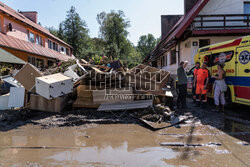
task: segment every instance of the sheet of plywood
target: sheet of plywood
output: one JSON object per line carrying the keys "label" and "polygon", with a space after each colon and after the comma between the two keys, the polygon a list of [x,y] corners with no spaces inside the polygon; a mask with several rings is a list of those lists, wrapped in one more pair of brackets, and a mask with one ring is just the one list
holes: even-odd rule
{"label": "sheet of plywood", "polygon": [[35,85],[35,78],[37,77],[41,77],[42,75],[42,73],[34,66],[28,63],[13,77],[17,80],[17,81],[21,83],[27,91],[30,91]]}
{"label": "sheet of plywood", "polygon": [[153,100],[142,100],[138,101],[124,102],[113,103],[109,103],[101,104],[99,108],[98,107],[98,111],[113,111],[126,110],[141,109],[149,107],[153,105]]}

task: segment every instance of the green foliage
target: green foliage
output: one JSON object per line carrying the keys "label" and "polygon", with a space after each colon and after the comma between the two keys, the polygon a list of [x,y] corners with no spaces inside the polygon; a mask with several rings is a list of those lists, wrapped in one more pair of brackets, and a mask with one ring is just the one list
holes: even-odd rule
{"label": "green foliage", "polygon": [[155,48],[157,43],[157,39],[155,39],[155,37],[151,34],[147,34],[149,35],[142,35],[139,39],[137,47],[137,51],[141,53],[142,59],[143,59]]}
{"label": "green foliage", "polygon": [[52,27],[46,27],[47,31],[48,29],[52,35],[57,36],[58,36],[58,30],[56,28]]}
{"label": "green foliage", "polygon": [[85,58],[87,50],[89,45],[90,39],[88,35],[88,31],[86,23],[81,19],[79,15],[76,11],[75,7],[72,6],[68,12],[67,10],[67,13],[65,21],[63,21],[62,25],[61,25],[64,33],[63,33],[66,39],[66,42],[71,45],[74,49],[75,56],[79,58]]}
{"label": "green foliage", "polygon": [[108,13],[102,12],[97,15],[97,21],[100,26],[99,31],[99,38],[90,38],[88,34],[88,30],[85,21],[81,19],[79,15],[76,11],[75,7],[73,5],[67,13],[66,18],[63,22],[59,24],[59,28],[57,29],[50,27],[48,28],[51,33],[56,36],[63,40],[72,46],[74,50],[74,55],[78,58],[82,58],[93,61],[94,64],[99,64],[103,63],[101,58],[107,56],[109,60],[115,60],[119,59],[123,64],[129,68],[131,68],[137,65],[142,62],[145,57],[149,54],[156,45],[157,41],[152,34],[145,35],[141,36],[137,47],[133,46],[133,45],[127,38],[129,33],[127,29],[130,27],[130,22],[125,16],[124,12],[119,10],[117,11],[112,10]]}
{"label": "green foliage", "polygon": [[100,38],[104,40],[106,44],[105,49],[106,47],[106,53],[108,57],[112,57],[114,59],[119,59],[124,53],[124,48],[127,43],[127,37],[128,33],[127,29],[130,25],[130,23],[125,17],[125,16],[124,12],[119,10],[120,11],[114,12],[116,11],[112,11],[109,13],[101,12],[101,13],[97,15],[97,22],[99,23],[100,27],[99,33]]}
{"label": "green foliage", "polygon": [[101,64],[102,56],[97,55],[93,55],[95,56],[92,56],[93,63],[96,65],[100,65]]}

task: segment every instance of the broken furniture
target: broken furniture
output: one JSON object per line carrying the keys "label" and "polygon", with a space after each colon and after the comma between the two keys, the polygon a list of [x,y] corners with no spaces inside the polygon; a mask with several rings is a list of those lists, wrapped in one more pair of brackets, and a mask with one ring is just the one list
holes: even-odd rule
{"label": "broken furniture", "polygon": [[98,108],[101,104],[113,102],[130,101],[134,100],[133,99],[133,98],[126,97],[129,95],[133,95],[132,89],[127,87],[121,88],[116,88],[102,89],[102,88],[91,85],[79,85],[77,88],[77,98],[73,105],[73,107],[78,108],[80,107],[85,108]]}
{"label": "broken furniture", "polygon": [[20,83],[21,83],[26,90],[29,91],[35,86],[35,78],[37,77],[41,77],[42,75],[42,74],[37,68],[32,65],[28,63],[27,64],[23,66],[23,68],[13,77]]}
{"label": "broken furniture", "polygon": [[36,78],[36,93],[40,95],[49,100],[54,98],[68,94],[72,92],[73,90],[73,83],[72,78],[66,76],[60,73],[56,73],[58,74],[54,74]]}
{"label": "broken furniture", "polygon": [[67,95],[55,98],[56,99],[49,100],[41,96],[35,94],[31,94],[30,97],[30,109],[33,110],[43,111],[50,112],[61,112],[63,110],[67,103],[68,99],[69,99]]}
{"label": "broken furniture", "polygon": [[8,101],[8,107],[13,108],[19,108],[24,106],[25,92],[25,88],[21,87],[11,87],[10,90],[10,95]]}
{"label": "broken furniture", "polygon": [[64,72],[64,76],[65,75],[72,78],[75,82],[76,81],[78,80],[80,76],[78,75],[77,74],[74,70],[76,69],[78,65],[76,64],[74,65],[73,65],[67,68],[68,69]]}
{"label": "broken furniture", "polygon": [[165,88],[170,76],[170,73],[164,70],[162,70],[152,67],[141,64],[137,66],[133,68],[127,73],[126,72],[125,81],[126,83],[131,85],[133,86],[139,91],[149,92],[155,94],[165,94],[165,91],[161,89]]}
{"label": "broken furniture", "polygon": [[3,94],[5,95],[0,96],[0,110],[6,110],[11,108],[9,106],[8,108],[9,95],[10,97],[9,93],[7,94]]}
{"label": "broken furniture", "polygon": [[21,86],[19,82],[18,84],[18,81],[12,77],[8,75],[9,76],[1,76],[0,79],[2,82],[1,84],[0,82],[0,94],[4,94],[9,93],[11,87],[19,87]]}

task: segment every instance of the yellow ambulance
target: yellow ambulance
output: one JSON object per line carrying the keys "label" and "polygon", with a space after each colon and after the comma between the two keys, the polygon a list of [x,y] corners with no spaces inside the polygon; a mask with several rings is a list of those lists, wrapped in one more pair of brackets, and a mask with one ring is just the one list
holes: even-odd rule
{"label": "yellow ambulance", "polygon": [[[195,62],[199,62],[202,64],[205,60],[208,64],[207,68],[210,72],[210,76],[214,76],[217,71],[217,63],[225,63],[224,69],[226,72],[226,76],[225,80],[228,87],[228,89],[225,95],[227,103],[238,103],[248,105],[250,105],[250,36],[245,36],[247,37],[242,37],[237,39],[215,44],[204,47],[199,49],[197,54],[195,56]],[[213,87],[214,79],[210,78],[209,87],[208,97],[213,97]],[[189,77],[188,82],[189,89],[192,85],[192,77]],[[194,69],[194,66],[188,73],[191,76]]]}

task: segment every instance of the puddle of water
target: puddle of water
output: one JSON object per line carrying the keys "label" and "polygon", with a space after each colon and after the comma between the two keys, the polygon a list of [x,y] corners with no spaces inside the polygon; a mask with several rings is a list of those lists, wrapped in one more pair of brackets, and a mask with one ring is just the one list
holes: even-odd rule
{"label": "puddle of water", "polygon": [[[206,125],[202,126],[186,127],[177,128],[173,127],[159,131],[153,132],[141,126],[132,124],[115,124],[113,125],[91,125],[87,128],[82,126],[74,127],[55,128],[43,129],[40,126],[30,125],[23,126],[19,128],[5,132],[0,132],[0,166],[133,166],[141,166],[146,167],[157,166],[157,167],[174,165],[199,166],[195,164],[203,164],[200,166],[210,166],[211,162],[215,167],[217,163],[230,164],[236,166],[243,165],[240,161],[235,159],[232,154],[239,156],[243,162],[247,161],[250,154],[248,147],[236,143],[240,141],[227,135],[219,130]],[[173,147],[159,146],[163,142],[183,142],[189,144],[200,144],[202,147]],[[223,144],[220,146],[213,146],[205,145],[210,142]],[[212,162],[213,158],[217,159]]]}
{"label": "puddle of water", "polygon": [[227,133],[228,131],[228,134],[237,138],[246,142],[250,142],[250,123],[249,123],[250,121],[238,119],[233,120],[228,118],[225,119],[225,124],[224,128]]}
{"label": "puddle of water", "polygon": [[98,164],[116,166],[129,166],[133,167],[144,166],[155,166],[159,167],[168,165],[162,160],[166,159],[170,159],[175,158],[178,153],[175,152],[171,149],[159,147],[150,147],[138,148],[132,151],[128,151],[128,143],[124,141],[123,145],[115,149],[110,146],[100,149],[97,147],[89,147],[81,148],[78,152],[73,152],[65,151],[52,156],[47,159],[52,159],[58,162],[65,161],[76,161],[82,165]]}
{"label": "puddle of water", "polygon": [[61,166],[67,165],[72,166],[96,166],[139,166],[169,166],[164,160],[175,158],[179,153],[169,148],[159,146],[159,140],[164,139],[164,136],[160,136],[157,132],[153,132],[137,125],[106,125],[94,126],[86,129],[78,127],[55,128],[47,129],[42,129],[38,126],[27,125],[18,129],[6,132],[0,132],[0,166],[46,166],[50,165]]}

